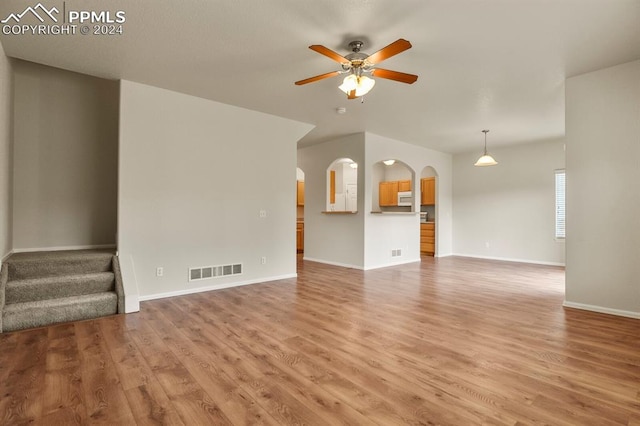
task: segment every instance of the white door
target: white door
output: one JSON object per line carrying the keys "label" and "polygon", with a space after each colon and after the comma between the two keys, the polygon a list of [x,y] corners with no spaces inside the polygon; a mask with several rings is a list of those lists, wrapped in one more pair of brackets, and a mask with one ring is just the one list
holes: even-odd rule
{"label": "white door", "polygon": [[346,211],[357,211],[357,184],[347,184],[346,187],[347,196],[346,199]]}

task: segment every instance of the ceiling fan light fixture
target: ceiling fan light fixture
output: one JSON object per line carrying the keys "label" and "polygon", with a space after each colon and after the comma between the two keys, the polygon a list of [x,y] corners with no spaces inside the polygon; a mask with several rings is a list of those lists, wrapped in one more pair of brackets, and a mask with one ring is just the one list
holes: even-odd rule
{"label": "ceiling fan light fixture", "polygon": [[383,163],[388,166],[394,165],[395,161],[394,159],[390,159],[388,160],[383,160]]}
{"label": "ceiling fan light fixture", "polygon": [[293,84],[300,86],[347,73],[339,89],[347,95],[347,99],[354,99],[366,95],[375,85],[375,80],[362,74],[367,73],[374,77],[395,81],[407,84],[414,84],[419,76],[377,67],[379,63],[412,47],[411,43],[404,39],[399,39],[371,55],[361,52],[363,41],[352,41],[349,46],[353,53],[344,56],[322,45],[310,45],[310,49],[340,64],[341,70],[332,71],[297,81]]}
{"label": "ceiling fan light fixture", "polygon": [[348,95],[351,92],[355,90],[355,97],[360,97],[365,95],[373,88],[375,84],[375,80],[366,76],[358,76],[354,74],[351,74],[344,78],[343,83],[339,87],[339,89]]}
{"label": "ceiling fan light fixture", "polygon": [[487,132],[488,134],[489,130],[488,130],[482,130],[485,136],[484,145],[484,151],[482,156],[478,159],[474,165],[474,166],[481,167],[497,165],[499,163],[488,153],[486,143]]}

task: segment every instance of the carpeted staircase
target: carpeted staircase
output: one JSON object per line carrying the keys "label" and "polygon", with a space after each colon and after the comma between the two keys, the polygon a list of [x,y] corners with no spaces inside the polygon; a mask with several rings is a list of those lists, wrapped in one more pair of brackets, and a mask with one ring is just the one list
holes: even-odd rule
{"label": "carpeted staircase", "polygon": [[56,323],[88,319],[124,312],[124,301],[118,260],[113,250],[75,250],[69,251],[18,253],[11,255],[2,266],[0,273],[0,332],[5,332],[48,325]]}

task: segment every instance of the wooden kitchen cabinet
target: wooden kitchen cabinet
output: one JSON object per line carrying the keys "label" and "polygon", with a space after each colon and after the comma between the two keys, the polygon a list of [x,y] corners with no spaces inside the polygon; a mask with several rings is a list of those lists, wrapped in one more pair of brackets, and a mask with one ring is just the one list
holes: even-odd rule
{"label": "wooden kitchen cabinet", "polygon": [[380,182],[379,187],[379,205],[382,207],[393,206],[397,206],[398,199],[398,195],[399,181],[394,181],[392,182]]}
{"label": "wooden kitchen cabinet", "polygon": [[411,184],[411,180],[401,180],[403,181],[398,181],[398,191],[401,192],[408,192],[412,191]]}
{"label": "wooden kitchen cabinet", "polygon": [[435,222],[429,222],[427,223],[420,223],[420,252],[434,257],[435,249]]}
{"label": "wooden kitchen cabinet", "polygon": [[296,248],[298,253],[302,253],[304,250],[304,222],[300,221],[297,222],[296,233]]}
{"label": "wooden kitchen cabinet", "polygon": [[421,205],[435,205],[435,199],[436,201],[435,192],[435,177],[430,177],[426,178],[421,178]]}
{"label": "wooden kitchen cabinet", "polygon": [[297,206],[304,206],[304,181],[297,181]]}
{"label": "wooden kitchen cabinet", "polygon": [[329,196],[330,200],[330,204],[334,204],[335,203],[336,185],[336,174],[334,170],[330,170],[330,192]]}

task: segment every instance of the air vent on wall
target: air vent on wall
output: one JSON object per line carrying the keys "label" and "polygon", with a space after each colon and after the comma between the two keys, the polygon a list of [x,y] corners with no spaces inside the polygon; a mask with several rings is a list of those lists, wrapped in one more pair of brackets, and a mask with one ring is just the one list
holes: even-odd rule
{"label": "air vent on wall", "polygon": [[402,256],[402,249],[392,249],[391,254],[392,257],[398,257]]}
{"label": "air vent on wall", "polygon": [[189,281],[194,281],[227,276],[236,275],[242,274],[242,264],[231,264],[227,265],[210,266],[191,268],[189,270]]}

